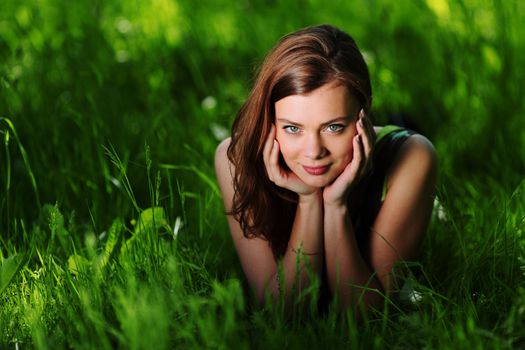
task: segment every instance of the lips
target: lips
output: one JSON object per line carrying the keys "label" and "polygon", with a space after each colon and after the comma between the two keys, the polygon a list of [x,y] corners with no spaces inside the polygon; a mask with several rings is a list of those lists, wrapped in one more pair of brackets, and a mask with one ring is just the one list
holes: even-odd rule
{"label": "lips", "polygon": [[303,165],[304,170],[311,175],[322,175],[329,171],[330,165],[323,166],[319,167],[311,167],[305,166]]}

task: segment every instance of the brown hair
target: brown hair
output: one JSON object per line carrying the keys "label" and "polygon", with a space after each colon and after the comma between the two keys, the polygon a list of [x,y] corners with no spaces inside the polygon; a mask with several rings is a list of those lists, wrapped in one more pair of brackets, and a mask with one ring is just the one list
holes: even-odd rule
{"label": "brown hair", "polygon": [[302,29],[284,36],[265,58],[248,98],[239,111],[232,126],[231,141],[227,154],[235,169],[235,175],[233,181],[235,192],[231,211],[227,213],[237,218],[246,237],[262,237],[268,241],[276,257],[284,253],[292,227],[296,205],[297,194],[274,185],[267,177],[263,160],[263,147],[275,119],[274,106],[277,101],[287,96],[299,94],[306,94],[330,82],[338,82],[346,86],[352,95],[356,97],[362,108],[368,113],[371,105],[371,86],[367,66],[353,38],[346,33],[330,25],[321,25]]}

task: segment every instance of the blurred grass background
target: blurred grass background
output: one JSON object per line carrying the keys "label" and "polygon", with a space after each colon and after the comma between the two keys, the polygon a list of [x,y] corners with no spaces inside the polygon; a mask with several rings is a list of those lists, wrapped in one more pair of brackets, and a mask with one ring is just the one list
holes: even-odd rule
{"label": "blurred grass background", "polygon": [[[443,0],[413,1],[376,0],[372,1],[209,1],[141,0],[117,1],[9,0],[0,2],[0,131],[4,141],[0,161],[0,255],[2,262],[0,326],[3,346],[28,343],[36,347],[147,347],[155,340],[162,346],[262,347],[273,344],[291,347],[319,344],[366,346],[378,349],[388,343],[396,347],[482,346],[511,347],[525,344],[521,329],[525,315],[523,243],[525,151],[524,87],[525,75],[525,4],[520,1]],[[240,283],[242,277],[228,232],[214,178],[213,153],[246,96],[259,62],[280,37],[303,26],[332,23],[354,36],[370,67],[374,97],[373,107],[377,124],[384,124],[390,114],[405,113],[436,146],[440,161],[440,215],[432,220],[421,263],[427,277],[420,281],[429,296],[415,313],[404,313],[395,320],[385,316],[364,326],[330,317],[311,323],[286,323],[278,316],[245,309]],[[142,243],[125,254],[118,248],[130,237]],[[142,211],[155,206],[163,210]]]}

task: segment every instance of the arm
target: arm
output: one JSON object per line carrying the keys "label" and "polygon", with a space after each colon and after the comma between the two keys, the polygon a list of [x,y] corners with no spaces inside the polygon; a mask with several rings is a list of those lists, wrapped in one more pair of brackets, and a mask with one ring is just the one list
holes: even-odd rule
{"label": "arm", "polygon": [[[313,272],[318,273],[322,265],[323,258],[322,253],[322,200],[319,192],[301,196],[298,204],[288,249],[283,258],[285,281],[281,281],[280,287],[285,294],[288,304],[290,300],[292,287],[297,275],[300,287],[304,288],[310,283],[302,262],[298,271],[296,271],[296,254],[291,248],[296,249],[301,245],[304,252],[317,254],[315,255],[306,255]],[[277,263],[268,242],[260,238],[246,238],[241,229],[239,222],[229,214],[227,218],[233,240],[244,272],[250,285],[255,292],[260,303],[264,301],[267,290],[275,300],[279,299],[280,293],[278,280]],[[226,212],[231,209],[234,193],[233,182],[234,170],[226,155],[230,139],[226,139],[218,146],[215,158],[216,173],[222,193]],[[266,150],[268,161],[272,151],[268,146]],[[270,147],[273,143],[273,136],[271,140]]]}
{"label": "arm", "polygon": [[[329,204],[325,205],[324,226],[324,238],[326,254],[326,260],[328,279],[330,287],[333,293],[338,295],[340,301],[340,305],[343,309],[357,305],[362,301],[367,305],[380,306],[382,299],[379,293],[374,292],[373,290],[383,290],[382,286],[377,278],[364,260],[358,248],[357,242],[355,238],[354,230],[346,205],[340,205]],[[365,287],[366,289],[360,288],[359,286]]]}
{"label": "arm", "polygon": [[[325,237],[326,257],[334,257],[327,260],[328,275],[331,288],[340,294],[343,307],[356,304],[360,291],[351,286],[360,285],[389,293],[392,289],[393,269],[396,262],[414,259],[417,255],[420,243],[428,224],[432,208],[437,168],[437,161],[433,147],[427,139],[419,135],[414,135],[407,140],[400,150],[388,176],[388,192],[382,207],[372,227],[369,262],[364,261],[357,247],[353,228],[345,206],[325,205]],[[379,293],[363,292],[365,305],[380,306],[382,299]]]}
{"label": "arm", "polygon": [[412,135],[403,145],[399,151],[388,176],[388,188],[387,195],[373,225],[370,246],[370,264],[375,271],[384,288],[388,291],[392,290],[393,274],[393,268],[396,262],[403,261],[409,261],[417,258],[419,249],[430,219],[434,200],[438,163],[434,148],[430,142],[422,135]]}
{"label": "arm", "polygon": [[[297,208],[287,251],[282,259],[282,263],[284,275],[284,281],[278,281],[277,271],[274,272],[267,286],[268,290],[275,299],[280,298],[280,293],[284,293],[286,306],[291,304],[293,298],[297,296],[292,294],[295,282],[298,282],[295,287],[298,294],[304,289],[308,287],[311,282],[305,265],[309,265],[311,272],[318,276],[321,271],[323,259],[322,218],[322,201],[320,193],[315,193],[308,197],[300,199]],[[299,256],[299,251],[304,253]]]}

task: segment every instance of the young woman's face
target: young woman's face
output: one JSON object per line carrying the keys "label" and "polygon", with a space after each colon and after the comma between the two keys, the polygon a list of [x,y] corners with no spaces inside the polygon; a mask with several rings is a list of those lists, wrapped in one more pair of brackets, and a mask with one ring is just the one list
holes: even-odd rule
{"label": "young woman's face", "polygon": [[286,164],[300,179],[308,185],[321,188],[326,186],[333,182],[351,160],[353,156],[353,138],[357,133],[355,124],[359,110],[358,102],[349,92],[346,86],[330,83],[323,86],[305,95],[292,95],[275,102],[276,126],[276,138],[279,143],[281,153]]}

